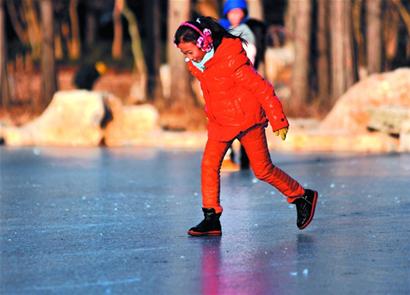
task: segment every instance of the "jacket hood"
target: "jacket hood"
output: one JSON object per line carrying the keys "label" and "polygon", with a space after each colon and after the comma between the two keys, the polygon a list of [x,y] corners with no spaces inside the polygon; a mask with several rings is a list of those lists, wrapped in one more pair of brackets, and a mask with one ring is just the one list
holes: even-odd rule
{"label": "jacket hood", "polygon": [[219,65],[227,68],[228,69],[234,70],[238,67],[244,64],[248,61],[245,50],[243,49],[242,42],[239,38],[224,38],[222,42],[215,52],[215,53],[212,59],[205,63],[205,67],[207,68],[213,65]]}
{"label": "jacket hood", "polygon": [[245,12],[245,18],[248,14],[248,9],[246,0],[227,0],[224,5],[223,10],[223,14],[225,18],[227,14],[230,10],[231,10],[235,8],[240,8],[244,10]]}
{"label": "jacket hood", "polygon": [[211,68],[215,70],[219,73],[229,74],[233,72],[238,68],[249,62],[245,50],[243,49],[241,40],[238,38],[224,38],[222,42],[216,50],[213,57],[204,64],[205,68],[205,72],[201,72],[197,67],[193,65],[192,61],[188,61],[187,65],[191,73],[197,78],[201,80],[207,70]]}

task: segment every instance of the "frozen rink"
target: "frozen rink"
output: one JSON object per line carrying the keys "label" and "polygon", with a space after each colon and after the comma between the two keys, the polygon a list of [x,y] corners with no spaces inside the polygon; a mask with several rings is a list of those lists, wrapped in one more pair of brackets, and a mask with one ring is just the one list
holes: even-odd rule
{"label": "frozen rink", "polygon": [[0,294],[210,294],[410,294],[410,154],[372,155],[282,153],[271,152],[273,162],[308,187],[319,190],[319,199],[315,217],[311,225],[302,232],[296,228],[296,212],[274,188],[255,179],[252,172],[222,173],[221,199],[224,212],[222,216],[223,236],[210,238],[187,237],[186,230],[201,221],[200,169],[201,151],[163,150],[144,148],[105,149],[101,148],[9,148],[2,146],[0,152]]}

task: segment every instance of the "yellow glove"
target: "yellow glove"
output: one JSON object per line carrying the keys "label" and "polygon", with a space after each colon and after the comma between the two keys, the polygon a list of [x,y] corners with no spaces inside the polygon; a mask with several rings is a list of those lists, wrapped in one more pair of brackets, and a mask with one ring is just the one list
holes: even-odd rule
{"label": "yellow glove", "polygon": [[283,140],[287,139],[286,138],[287,133],[288,131],[288,127],[284,127],[284,128],[278,130],[273,133],[277,136],[280,136],[282,139]]}
{"label": "yellow glove", "polygon": [[102,75],[106,73],[107,71],[107,67],[105,63],[99,61],[95,64],[95,68],[100,75]]}

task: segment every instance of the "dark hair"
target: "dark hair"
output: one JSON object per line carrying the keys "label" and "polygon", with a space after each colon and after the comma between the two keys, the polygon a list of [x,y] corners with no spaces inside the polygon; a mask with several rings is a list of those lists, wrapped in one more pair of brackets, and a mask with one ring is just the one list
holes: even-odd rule
{"label": "dark hair", "polygon": [[[244,39],[239,36],[236,36],[230,33],[221,26],[214,18],[210,17],[199,17],[194,21],[190,21],[186,22],[197,27],[202,32],[206,27],[212,32],[213,45],[216,50],[221,43],[223,38],[228,38],[237,39],[237,38],[246,43]],[[182,42],[191,42],[196,43],[196,40],[200,37],[199,33],[189,26],[185,26],[181,25],[175,33],[174,38],[174,43],[177,45]]]}

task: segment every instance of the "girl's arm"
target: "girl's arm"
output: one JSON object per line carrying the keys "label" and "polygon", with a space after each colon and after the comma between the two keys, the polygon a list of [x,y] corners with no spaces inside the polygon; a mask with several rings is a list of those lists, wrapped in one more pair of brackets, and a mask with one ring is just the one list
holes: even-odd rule
{"label": "girl's arm", "polygon": [[276,95],[273,86],[268,82],[260,75],[256,71],[252,66],[246,64],[239,67],[234,73],[234,77],[235,81],[243,87],[249,90],[256,98],[262,106],[265,112],[272,127],[273,132],[289,126],[288,121],[283,111],[282,105],[279,99]]}

